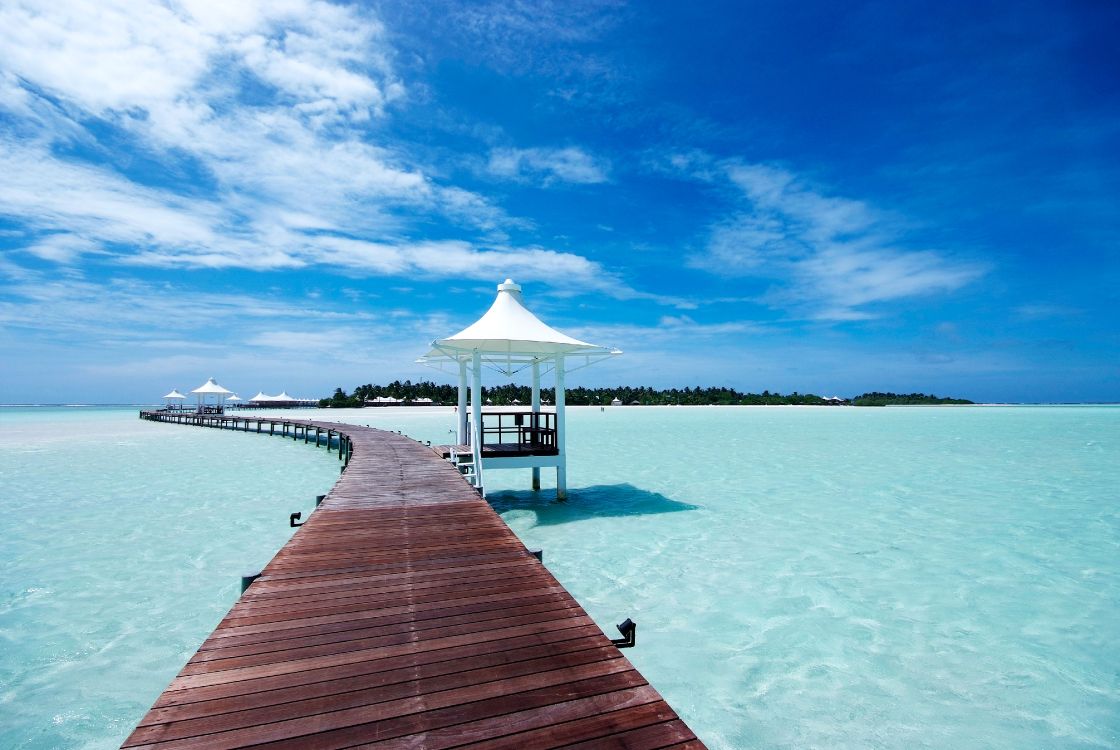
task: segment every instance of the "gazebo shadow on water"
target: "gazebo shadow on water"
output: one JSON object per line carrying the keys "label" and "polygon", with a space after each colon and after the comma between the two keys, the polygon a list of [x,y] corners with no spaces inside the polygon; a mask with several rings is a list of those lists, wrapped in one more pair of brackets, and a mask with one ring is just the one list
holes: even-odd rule
{"label": "gazebo shadow on water", "polygon": [[642,489],[628,483],[569,489],[567,501],[557,501],[550,496],[540,492],[526,491],[501,491],[488,494],[487,500],[498,513],[516,510],[529,510],[535,512],[537,525],[554,525],[595,518],[620,517],[680,512],[697,510],[700,506],[673,500],[661,494]]}

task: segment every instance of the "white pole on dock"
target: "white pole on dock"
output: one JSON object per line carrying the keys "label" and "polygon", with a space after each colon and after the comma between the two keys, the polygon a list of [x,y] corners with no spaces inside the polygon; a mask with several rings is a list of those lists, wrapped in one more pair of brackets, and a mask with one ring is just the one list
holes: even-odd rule
{"label": "white pole on dock", "polygon": [[565,405],[565,363],[563,354],[556,356],[555,374],[556,378],[556,397],[555,401],[556,415],[556,437],[558,453],[558,462],[556,471],[557,485],[557,500],[565,500],[567,495],[566,486]]}
{"label": "white pole on dock", "polygon": [[458,424],[458,428],[457,445],[464,445],[468,443],[467,424],[467,391],[468,387],[467,378],[467,363],[465,359],[460,359],[459,364],[459,381],[457,414]]}
{"label": "white pole on dock", "polygon": [[[531,426],[535,431],[539,427],[540,401],[540,360],[534,359],[532,366],[531,412],[533,414]],[[532,469],[532,491],[540,491],[540,467],[535,465]]]}
{"label": "white pole on dock", "polygon": [[[471,416],[474,426],[474,432],[481,442],[482,436],[481,410],[482,400],[482,388],[481,355],[477,348],[472,355],[472,381]],[[481,456],[482,445],[478,445],[472,453]],[[476,466],[476,472],[481,468]]]}

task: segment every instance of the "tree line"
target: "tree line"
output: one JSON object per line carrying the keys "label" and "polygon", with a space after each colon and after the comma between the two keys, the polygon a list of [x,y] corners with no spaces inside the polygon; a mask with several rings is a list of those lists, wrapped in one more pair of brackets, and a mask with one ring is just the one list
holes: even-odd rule
{"label": "tree line", "polygon": [[[815,394],[790,393],[786,394],[765,390],[761,393],[747,393],[724,387],[693,387],[663,389],[641,386],[620,386],[607,388],[574,387],[566,390],[566,403],[570,405],[609,405],[616,398],[626,405],[843,405],[869,406],[937,404],[972,404],[969,400],[946,398],[922,394],[866,393],[851,399],[830,400]],[[333,395],[319,400],[320,407],[339,408],[363,407],[365,403],[379,397],[390,397],[408,402],[430,398],[435,404],[452,405],[457,404],[457,386],[426,381],[417,382],[396,380],[386,385],[364,384],[347,393],[342,387],[336,388]],[[511,384],[483,387],[482,395],[485,402],[495,406],[528,405],[531,399],[530,386]],[[555,393],[554,388],[541,388],[541,397],[543,402],[554,403]]]}
{"label": "tree line", "polygon": [[921,405],[967,405],[975,403],[971,400],[946,397],[939,397],[920,393],[902,394],[875,392],[870,392],[854,398],[851,403],[856,406]]}

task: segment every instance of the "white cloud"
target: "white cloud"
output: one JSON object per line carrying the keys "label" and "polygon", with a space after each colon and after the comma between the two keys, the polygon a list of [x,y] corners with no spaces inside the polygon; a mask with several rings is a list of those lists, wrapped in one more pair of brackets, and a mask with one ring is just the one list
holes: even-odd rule
{"label": "white cloud", "polygon": [[0,169],[6,176],[0,183],[0,211],[20,219],[34,230],[67,231],[72,242],[103,243],[165,244],[183,246],[204,246],[216,241],[215,225],[221,221],[222,208],[208,201],[183,198],[170,192],[142,186],[105,170],[52,157],[43,146],[20,147],[0,141]]}
{"label": "white cloud", "polygon": [[[433,214],[500,237],[500,227],[519,224],[481,196],[461,188],[436,184],[402,154],[375,142],[367,125],[406,93],[392,66],[393,51],[379,22],[359,7],[307,0],[284,0],[266,3],[209,3],[105,2],[93,13],[86,4],[13,2],[0,7],[0,106],[14,116],[12,128],[0,132],[0,211],[29,229],[23,249],[57,261],[75,259],[58,241],[35,238],[36,232],[68,232],[72,249],[106,245],[126,263],[264,269],[303,266],[330,254],[329,243],[314,240],[313,232],[327,230],[398,243],[418,215],[427,223]],[[128,149],[169,166],[144,184],[101,160],[109,154],[80,122],[116,127],[118,136],[132,141]],[[392,273],[408,266],[365,259],[370,273]]]}
{"label": "white cloud", "polygon": [[259,333],[247,339],[245,343],[250,346],[272,349],[289,350],[305,353],[335,353],[361,345],[361,340],[350,331],[335,330],[319,331],[267,330]]}
{"label": "white cloud", "polygon": [[573,328],[570,333],[582,339],[606,345],[626,343],[628,347],[646,348],[672,341],[694,343],[697,339],[716,338],[721,340],[719,346],[735,346],[727,341],[729,337],[755,336],[772,332],[772,328],[754,321],[738,320],[709,323],[701,323],[686,315],[674,316],[662,316],[654,325],[632,324],[594,325]]}
{"label": "white cloud", "polygon": [[[0,214],[12,218],[21,233],[5,239],[6,248],[58,263],[73,263],[97,253],[117,263],[143,267],[265,270],[328,267],[352,276],[415,276],[493,280],[507,276],[546,283],[559,293],[600,292],[617,298],[694,307],[690,301],[638,292],[600,264],[576,253],[510,243],[507,230],[533,228],[475,192],[435,181],[383,136],[378,123],[407,92],[393,67],[394,51],[380,22],[362,7],[307,0],[238,3],[111,1],[98,5],[96,14],[79,2],[32,3],[20,0],[0,6],[0,106],[13,116],[0,132]],[[610,164],[578,147],[497,150],[490,156],[495,171],[513,179],[590,184],[608,180]],[[442,221],[469,229],[468,239],[410,239]]]}
{"label": "white cloud", "polygon": [[487,168],[492,175],[523,181],[536,181],[547,185],[558,181],[582,184],[594,184],[609,181],[609,165],[605,160],[599,159],[576,147],[559,148],[496,149],[491,152]]}
{"label": "white cloud", "polygon": [[976,279],[983,271],[978,265],[966,263],[953,263],[937,253],[926,251],[899,251],[888,248],[861,249],[841,246],[835,246],[820,251],[798,264],[797,271],[803,280],[825,299],[837,302],[846,308],[931,293],[953,291]]}
{"label": "white cloud", "polygon": [[987,269],[979,263],[958,260],[935,250],[915,250],[903,247],[901,221],[861,201],[826,195],[789,171],[774,166],[733,162],[724,165],[725,180],[737,190],[742,208],[711,228],[704,252],[689,259],[692,266],[729,276],[753,276],[775,280],[776,287],[762,299],[774,305],[797,308],[808,317],[833,320],[862,320],[877,316],[865,307],[904,298],[955,291],[982,276]]}
{"label": "white cloud", "polygon": [[[208,291],[189,285],[132,281],[90,282],[25,270],[5,283],[0,307],[0,357],[27,370],[20,383],[9,383],[6,400],[28,400],[36,387],[68,399],[121,400],[159,396],[173,385],[191,387],[211,374],[243,396],[261,388],[271,393],[284,388],[297,395],[322,395],[327,385],[367,382],[374,372],[402,372],[432,338],[454,329],[441,317],[398,310],[391,318],[356,307],[344,299],[309,299],[266,293]],[[27,363],[48,373],[37,380]],[[323,356],[331,362],[330,372],[324,377]]]}
{"label": "white cloud", "polygon": [[1011,310],[1017,319],[1032,322],[1074,316],[1082,314],[1082,310],[1068,306],[1045,303],[1030,303],[1017,306]]}
{"label": "white cloud", "polygon": [[27,248],[27,252],[41,259],[63,264],[71,263],[84,254],[94,254],[102,252],[97,244],[86,238],[64,233],[46,235]]}
{"label": "white cloud", "polygon": [[209,86],[220,91],[224,87],[212,78],[224,70],[245,70],[297,103],[329,100],[342,111],[379,110],[387,101],[402,94],[401,84],[393,77],[378,22],[353,7],[309,0],[227,3],[190,2],[172,5],[131,0],[99,2],[95,11],[83,2],[18,2],[0,8],[0,64],[26,80],[99,116],[134,117],[138,108],[157,118],[176,111],[171,105],[205,98]]}
{"label": "white cloud", "polygon": [[[116,281],[103,284],[83,280],[63,279],[26,272],[22,277],[5,286],[5,299],[0,300],[0,326],[9,330],[36,331],[38,337],[93,341],[102,340],[166,343],[171,346],[184,337],[201,342],[225,339],[219,333],[230,329],[232,320],[243,331],[290,317],[292,313],[291,300],[260,295],[206,292],[171,284],[153,284],[134,281]],[[373,320],[370,315],[332,309],[328,306],[314,305],[299,308],[299,317],[317,326]]]}
{"label": "white cloud", "polygon": [[319,265],[340,268],[366,275],[418,275],[433,278],[462,278],[489,280],[510,275],[528,281],[542,281],[560,289],[603,292],[626,298],[641,296],[600,265],[580,255],[538,247],[483,246],[460,240],[410,242],[401,240],[378,242],[333,234],[334,221],[321,221],[321,214],[307,214],[297,207],[264,209],[239,227],[237,210],[245,204],[185,198],[161,189],[139,185],[104,170],[48,158],[41,147],[15,149],[0,142],[0,169],[11,178],[0,183],[0,206],[21,217],[32,230],[56,233],[27,241],[22,249],[41,258],[67,263],[81,253],[106,252],[105,248],[124,245],[119,261],[129,264],[158,267],[279,269]]}

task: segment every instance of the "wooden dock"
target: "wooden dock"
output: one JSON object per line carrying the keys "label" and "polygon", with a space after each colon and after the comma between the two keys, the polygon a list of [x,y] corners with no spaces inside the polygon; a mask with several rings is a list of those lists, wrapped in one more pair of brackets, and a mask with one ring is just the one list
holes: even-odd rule
{"label": "wooden dock", "polygon": [[427,447],[401,435],[363,427],[320,421],[143,412],[141,418],[286,436],[335,449],[345,469],[330,493],[251,585],[126,739],[124,748],[403,748],[703,748],[692,732],[451,464]]}

